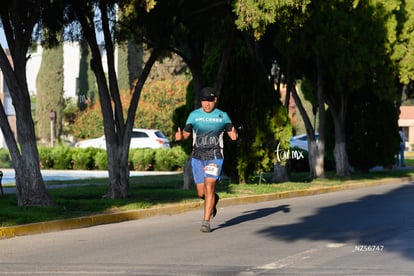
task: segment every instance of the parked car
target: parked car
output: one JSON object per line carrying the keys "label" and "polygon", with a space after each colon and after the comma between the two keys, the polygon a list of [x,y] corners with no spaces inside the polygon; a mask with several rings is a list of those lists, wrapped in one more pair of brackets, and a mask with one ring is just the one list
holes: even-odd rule
{"label": "parked car", "polygon": [[[160,148],[170,148],[169,140],[165,136],[160,130],[152,129],[148,129],[134,128],[132,132],[131,142],[130,144],[130,148],[151,148],[155,149]],[[75,147],[84,148],[90,147],[106,149],[106,145],[105,136],[101,136],[101,137],[93,139],[89,139],[81,141],[75,144]]]}
{"label": "parked car", "polygon": [[[297,147],[298,148],[303,150],[308,151],[308,139],[306,134],[303,134],[295,136],[291,138],[290,139],[290,147],[293,148]],[[317,142],[318,139],[318,133],[315,133],[315,138]]]}

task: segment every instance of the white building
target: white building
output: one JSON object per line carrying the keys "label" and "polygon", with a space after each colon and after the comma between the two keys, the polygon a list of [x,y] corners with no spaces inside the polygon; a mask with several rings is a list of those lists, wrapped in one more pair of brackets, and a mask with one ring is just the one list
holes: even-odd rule
{"label": "white building", "polygon": [[[0,99],[2,104],[3,102],[5,112],[7,116],[8,120],[13,132],[16,133],[16,120],[14,106],[13,108],[11,97],[9,93],[8,88],[5,82],[3,75],[0,70]],[[1,131],[0,132],[0,148],[6,148],[7,146],[5,140]]]}
{"label": "white building", "polygon": [[80,60],[80,46],[78,42],[65,42],[63,47],[64,53],[64,92],[63,96],[66,98],[72,98],[77,99],[78,83],[79,74]]}
{"label": "white building", "polygon": [[30,95],[35,95],[37,90],[36,87],[36,79],[40,68],[42,57],[43,48],[39,45],[38,46],[35,52],[31,53],[26,65],[26,76],[27,80],[28,88]]}
{"label": "white building", "polygon": [[[63,94],[65,98],[77,98],[77,86],[79,74],[80,56],[80,46],[78,42],[65,42],[63,46],[64,58],[64,63],[63,67],[64,73],[64,94]],[[28,85],[29,93],[32,95],[36,95],[37,91],[36,84],[36,79],[40,68],[42,57],[43,49],[41,45],[38,45],[36,52],[31,53],[27,63],[26,69],[26,73]]]}

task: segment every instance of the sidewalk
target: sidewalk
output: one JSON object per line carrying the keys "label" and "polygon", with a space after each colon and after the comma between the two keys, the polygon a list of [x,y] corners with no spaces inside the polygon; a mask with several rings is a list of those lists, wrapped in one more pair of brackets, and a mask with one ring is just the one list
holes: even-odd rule
{"label": "sidewalk", "polygon": [[[63,220],[59,220],[6,227],[0,227],[0,239],[10,238],[19,236],[58,231],[94,226],[103,224],[116,223],[131,220],[141,219],[153,216],[166,215],[172,215],[186,212],[202,208],[202,200],[198,202],[183,203],[173,204],[162,207],[136,210],[101,214],[81,217]],[[218,206],[223,207],[233,205],[237,205],[297,197],[309,196],[314,195],[350,189],[354,189],[397,183],[414,182],[414,177],[402,177],[400,178],[394,178],[384,179],[367,182],[353,182],[353,183],[321,188],[311,188],[306,190],[247,196],[232,198],[225,198],[221,199]],[[414,170],[414,167],[405,167],[400,169]]]}
{"label": "sidewalk", "polygon": [[[44,181],[57,180],[79,180],[91,178],[103,178],[108,177],[108,171],[96,171],[74,170],[42,170],[42,174]],[[14,169],[2,169],[3,175],[2,182],[3,190],[4,194],[11,194],[16,193],[16,186],[6,186],[4,185],[15,181],[14,176]],[[129,176],[137,176],[160,175],[176,174],[179,172],[161,171],[131,171]],[[80,183],[78,184],[74,184],[66,185],[62,184],[52,185],[47,185],[46,189],[62,188],[70,186],[71,187],[90,185],[85,183]],[[101,185],[106,185],[105,183]]]}

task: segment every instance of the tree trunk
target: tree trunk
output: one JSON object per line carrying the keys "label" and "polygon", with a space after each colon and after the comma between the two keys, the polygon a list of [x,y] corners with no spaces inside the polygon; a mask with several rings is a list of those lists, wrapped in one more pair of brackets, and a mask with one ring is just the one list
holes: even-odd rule
{"label": "tree trunk", "polygon": [[195,184],[192,172],[191,157],[186,161],[184,168],[184,173],[183,171],[184,178],[184,182],[183,189],[195,189]]}
{"label": "tree trunk", "polygon": [[290,180],[290,177],[288,168],[287,167],[289,166],[285,166],[278,164],[277,163],[274,167],[274,169],[272,177],[272,182],[285,182]]}
{"label": "tree trunk", "polygon": [[309,176],[311,178],[315,178],[324,177],[324,156],[321,150],[320,146],[321,145],[315,141],[317,140],[312,140],[308,141],[308,147],[309,149],[308,154],[310,171]]}
{"label": "tree trunk", "polygon": [[315,177],[320,178],[326,177],[325,176],[325,170],[324,166],[325,164],[324,160],[325,150],[325,146],[324,141],[320,141],[319,139],[318,144],[317,153],[316,155],[314,167]]}
{"label": "tree trunk", "polygon": [[345,142],[341,142],[339,143],[335,143],[334,151],[334,155],[336,163],[336,175],[341,177],[350,175],[348,160],[346,149],[346,144]]}
{"label": "tree trunk", "polygon": [[[324,175],[323,161],[322,163],[322,167],[320,167],[321,162],[320,161],[320,153],[318,150],[315,137],[315,131],[310,120],[308,115],[299,97],[295,87],[293,83],[289,84],[286,93],[292,92],[292,95],[302,117],[304,122],[308,138],[308,160],[310,169],[309,176],[311,178],[319,177]],[[323,154],[322,157],[323,160]]]}
{"label": "tree trunk", "polygon": [[86,14],[83,9],[88,9],[83,2],[72,1],[72,7],[81,25],[86,40],[91,50],[92,57],[91,62],[91,66],[96,78],[102,111],[106,144],[108,164],[109,182],[108,192],[105,196],[112,199],[121,198],[125,198],[130,196],[129,183],[129,167],[128,160],[130,144],[135,115],[137,110],[141,92],[152,67],[158,57],[158,52],[154,51],[146,63],[136,84],[134,90],[128,110],[128,115],[124,124],[123,109],[120,97],[115,67],[114,50],[108,15],[107,7],[104,2],[99,5],[102,27],[107,55],[108,79],[104,73],[100,50],[96,37],[96,32],[94,24],[94,12]]}
{"label": "tree trunk", "polygon": [[345,120],[345,112],[347,103],[346,100],[346,96],[342,96],[339,100],[337,105],[334,105],[332,101],[330,104],[330,108],[333,120],[335,132],[335,138],[334,155],[336,167],[336,175],[342,177],[350,175],[350,170],[346,148],[346,143]]}
{"label": "tree trunk", "polygon": [[[0,67],[7,85],[9,89],[16,115],[17,141],[12,131],[3,107],[0,110],[0,126],[5,138],[12,159],[12,163],[15,170],[16,180],[16,193],[19,206],[48,206],[54,204],[52,199],[48,194],[41,174],[37,148],[33,119],[31,113],[31,104],[27,85],[26,72],[27,51],[31,41],[31,36],[34,26],[29,23],[35,24],[39,17],[40,7],[37,3],[31,10],[26,12],[27,21],[23,22],[19,20],[19,14],[23,14],[18,5],[13,5],[10,12],[11,18],[1,18],[9,47],[12,46],[10,60],[0,44]],[[17,144],[20,144],[20,150]]]}
{"label": "tree trunk", "polygon": [[29,95],[27,90],[27,98],[18,97],[21,99],[21,104],[15,105],[16,111],[16,123],[18,140],[21,150],[21,158],[13,162],[15,170],[17,198],[19,206],[45,206],[54,205],[53,201],[47,192],[40,170],[39,157],[36,143],[36,139],[33,120],[32,120]]}
{"label": "tree trunk", "polygon": [[335,138],[334,155],[336,167],[336,175],[342,177],[351,175],[350,174],[350,170],[347,153],[346,151],[346,147],[345,134],[344,127],[345,126],[336,124],[335,127]]}
{"label": "tree trunk", "polygon": [[319,127],[314,126],[314,130],[318,129],[318,141],[315,139],[309,139],[309,154],[310,176],[312,178],[321,178],[325,177],[324,163],[325,149],[325,122],[326,112],[324,106],[325,105],[324,98],[324,73],[320,58],[318,57],[316,58],[317,72],[317,104],[319,112]]}
{"label": "tree trunk", "polygon": [[[142,90],[146,80],[148,77],[152,67],[158,57],[158,52],[154,50],[145,64],[137,83],[134,88],[134,90],[128,110],[128,113],[125,125],[122,132],[118,130],[122,135],[118,136],[119,146],[114,146],[107,143],[107,147],[112,148],[108,152],[108,165],[110,181],[108,192],[108,197],[113,199],[118,198],[125,198],[130,196],[129,181],[129,154],[130,144],[134,120],[138,108],[138,104]],[[120,98],[115,99],[120,102]],[[122,125],[122,122],[118,123]]]}
{"label": "tree trunk", "polygon": [[325,164],[324,160],[325,154],[325,139],[326,119],[326,115],[324,95],[324,82],[325,76],[321,60],[319,56],[316,58],[317,70],[317,93],[319,125],[317,129],[318,129],[318,140],[314,168],[315,177],[320,178],[325,177],[325,168],[324,170]]}
{"label": "tree trunk", "polygon": [[109,183],[108,192],[106,197],[113,199],[120,198],[126,198],[130,196],[129,181],[129,174],[128,157],[129,147],[128,145],[127,150],[126,158],[125,155],[125,150],[120,149],[116,150],[113,154],[108,154],[108,161]]}
{"label": "tree trunk", "polygon": [[19,148],[6,117],[3,107],[1,109],[1,120],[0,125],[10,152],[13,166],[15,170],[17,202],[19,206],[47,206],[55,204],[52,199],[48,194],[41,174],[40,167],[33,121],[31,117],[30,102],[27,105],[29,109],[25,109],[20,105],[16,109],[16,115],[17,133],[20,149]]}
{"label": "tree trunk", "polygon": [[24,154],[26,155],[21,161],[19,165],[15,169],[16,191],[18,206],[49,206],[54,205],[54,201],[48,194],[41,174],[40,169],[35,169],[32,165],[38,161],[32,154]]}

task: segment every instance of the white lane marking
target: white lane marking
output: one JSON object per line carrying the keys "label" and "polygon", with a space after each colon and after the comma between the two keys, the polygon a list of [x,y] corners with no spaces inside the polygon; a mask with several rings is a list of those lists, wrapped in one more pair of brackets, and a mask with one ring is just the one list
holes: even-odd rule
{"label": "white lane marking", "polygon": [[328,248],[338,248],[342,247],[346,245],[345,243],[330,243],[325,246]]}
{"label": "white lane marking", "polygon": [[265,264],[255,268],[258,269],[262,269],[266,270],[275,269],[279,269],[290,265],[296,263],[294,262],[300,261],[304,259],[308,259],[310,254],[315,253],[313,252],[319,251],[316,249],[311,249],[289,256],[286,257],[271,263]]}

